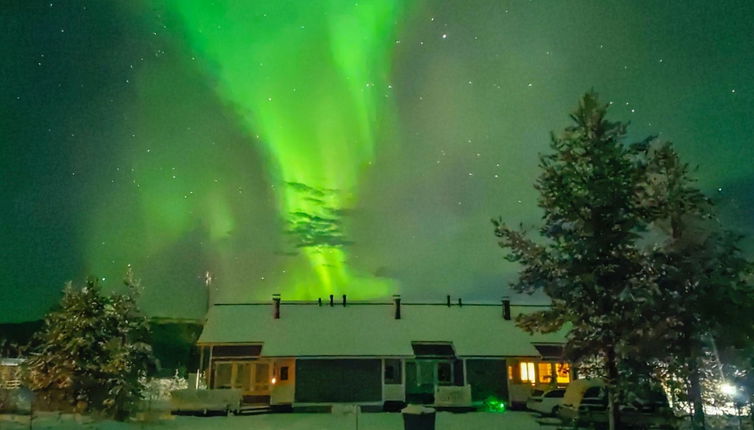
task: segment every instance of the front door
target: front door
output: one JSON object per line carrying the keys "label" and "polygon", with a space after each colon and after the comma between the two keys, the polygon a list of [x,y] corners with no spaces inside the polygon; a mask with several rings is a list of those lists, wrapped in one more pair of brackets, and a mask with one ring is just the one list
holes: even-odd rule
{"label": "front door", "polygon": [[270,385],[272,376],[271,367],[269,362],[256,361],[251,363],[252,369],[250,373],[251,375],[251,389],[249,395],[266,396],[270,394]]}

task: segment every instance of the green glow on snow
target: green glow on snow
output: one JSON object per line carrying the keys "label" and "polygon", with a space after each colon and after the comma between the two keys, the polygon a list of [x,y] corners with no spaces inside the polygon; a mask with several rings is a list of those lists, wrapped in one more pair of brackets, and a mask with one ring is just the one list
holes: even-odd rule
{"label": "green glow on snow", "polygon": [[[342,213],[353,204],[360,173],[373,158],[380,119],[390,113],[388,81],[396,25],[401,13],[401,6],[394,0],[348,1],[283,1],[277,0],[246,2],[227,0],[214,2],[175,2],[174,6],[184,21],[186,36],[203,67],[216,81],[217,94],[234,108],[245,128],[264,149],[274,181],[281,216],[289,226],[290,235],[308,260],[308,273],[290,273],[291,288],[285,289],[297,298],[313,298],[344,289],[359,299],[388,294],[388,282],[373,277],[356,275],[348,266]],[[213,213],[212,232],[218,235],[240,220],[230,220],[219,201]]]}

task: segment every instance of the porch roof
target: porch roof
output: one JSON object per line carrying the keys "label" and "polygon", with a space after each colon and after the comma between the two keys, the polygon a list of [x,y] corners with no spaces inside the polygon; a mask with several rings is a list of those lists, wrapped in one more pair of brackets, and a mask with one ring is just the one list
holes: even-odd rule
{"label": "porch roof", "polygon": [[493,357],[498,356],[540,356],[534,344],[547,343],[561,344],[565,342],[565,331],[548,334],[530,335],[516,326],[514,320],[519,313],[544,309],[544,307],[511,306],[512,320],[503,320],[500,305],[451,305],[401,304],[401,319],[394,319],[393,304],[350,303],[346,306],[335,306],[281,302],[280,319],[273,319],[273,305],[269,303],[214,305],[207,314],[207,321],[199,340],[199,344],[222,344],[259,343],[263,345],[261,355],[270,357],[359,356],[413,356],[412,342],[451,342],[457,356]]}

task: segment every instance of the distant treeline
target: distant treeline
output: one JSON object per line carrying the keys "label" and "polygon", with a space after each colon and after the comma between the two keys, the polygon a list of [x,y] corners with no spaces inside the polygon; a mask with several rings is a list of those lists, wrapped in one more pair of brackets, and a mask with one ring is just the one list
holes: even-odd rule
{"label": "distant treeline", "polygon": [[[152,318],[149,323],[151,331],[151,344],[158,363],[157,376],[172,376],[177,369],[181,374],[197,370],[199,359],[196,343],[202,329],[202,325],[199,321]],[[27,345],[35,332],[41,328],[43,324],[42,320],[17,323],[0,323],[0,344],[13,345]]]}

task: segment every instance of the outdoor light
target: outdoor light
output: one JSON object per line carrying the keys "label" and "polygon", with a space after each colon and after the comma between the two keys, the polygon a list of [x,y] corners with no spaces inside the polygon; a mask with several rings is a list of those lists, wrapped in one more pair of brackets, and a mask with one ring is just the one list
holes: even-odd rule
{"label": "outdoor light", "polygon": [[737,391],[737,388],[733,385],[729,383],[724,383],[720,385],[720,392],[731,397],[735,395]]}
{"label": "outdoor light", "polygon": [[277,381],[276,377],[273,377],[271,380],[271,384],[275,385]]}
{"label": "outdoor light", "polygon": [[505,403],[490,395],[484,402],[484,409],[489,412],[506,412],[506,407]]}

